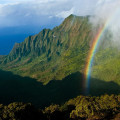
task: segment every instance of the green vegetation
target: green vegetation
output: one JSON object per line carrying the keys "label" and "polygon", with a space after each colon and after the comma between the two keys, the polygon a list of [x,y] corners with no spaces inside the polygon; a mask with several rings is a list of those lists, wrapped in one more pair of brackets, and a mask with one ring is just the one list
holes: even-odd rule
{"label": "green vegetation", "polygon": [[3,106],[5,105],[0,104],[0,120],[38,120],[38,118],[43,119],[43,116],[42,111],[41,111],[37,109],[33,107],[35,106],[33,106],[29,103],[25,104],[21,103],[15,103],[15,102],[10,104],[7,106]]}
{"label": "green vegetation", "polygon": [[93,78],[100,79],[104,81],[113,81],[120,85],[120,61],[119,63],[120,59],[120,50],[118,48],[112,47],[111,47],[98,51],[95,57],[95,60],[92,72],[92,75],[91,75]]}
{"label": "green vegetation", "polygon": [[[87,56],[91,45],[92,40],[96,31],[92,31],[92,27],[89,21],[89,17],[79,17],[71,15],[59,26],[53,29],[54,30],[46,29],[42,30],[39,34],[26,38],[24,42],[20,43],[16,43],[9,55],[5,56],[0,56],[0,75],[0,103],[9,104],[9,106],[0,104],[0,119],[3,120],[120,120],[120,95],[118,95],[120,92],[120,51],[111,41],[111,34],[108,30],[104,36],[101,40],[100,45],[95,56],[91,77],[89,95],[97,97],[81,96],[77,96],[83,94],[83,82],[85,82],[83,78],[83,73]],[[38,107],[36,108],[30,104],[18,103],[20,101],[27,103],[29,102],[33,104]],[[43,108],[46,106],[50,106],[43,109],[38,109],[41,106]],[[108,95],[102,95],[107,93]],[[16,101],[16,103],[10,103]],[[100,95],[104,96],[99,97]]]}
{"label": "green vegetation", "polygon": [[[89,22],[89,16],[84,17],[80,17],[72,15],[69,16],[69,17],[65,19],[63,23],[59,26],[54,28],[53,30],[47,29],[43,29],[39,34],[32,36],[27,37],[22,43],[16,43],[9,55],[5,56],[0,56],[0,67],[2,70],[9,71],[13,72],[13,73],[24,77],[28,76],[46,84],[50,81],[54,79],[55,80],[61,80],[67,76],[71,74],[79,71],[79,72],[83,73],[85,65],[86,59],[88,55],[91,44],[92,41],[97,31],[97,27],[93,29],[93,27]],[[119,50],[117,45],[112,41],[112,34],[110,31],[106,31],[103,36],[99,45],[99,47],[95,56],[93,68],[92,72],[91,77],[94,78],[108,82],[113,81],[120,85],[120,61],[119,63],[120,57],[120,50]]]}
{"label": "green vegetation", "polygon": [[5,56],[0,65],[0,68],[7,71],[11,71],[16,74],[23,76],[28,76],[32,78],[34,78],[47,84],[50,80],[55,79],[60,80],[70,74],[78,71],[82,71],[84,67],[85,62],[86,58],[89,48],[89,42],[91,38],[91,26],[88,21],[88,17],[79,17],[72,15],[65,19],[65,20],[60,26],[56,27],[52,30],[48,29],[44,29],[38,34],[34,36],[30,36],[26,38],[24,42],[20,43],[16,43],[9,55]]}
{"label": "green vegetation", "polygon": [[[32,36],[27,37],[22,43],[16,43],[9,55],[5,56],[0,56],[0,68],[5,71],[10,71],[15,74],[25,77],[26,76],[36,79],[36,80],[44,83],[45,84],[54,79],[55,80],[61,80],[67,76],[71,74],[79,71],[79,72],[83,73],[85,65],[86,59],[88,55],[91,44],[92,41],[97,31],[97,28],[93,29],[92,25],[89,22],[89,16],[84,17],[80,17],[72,15],[69,16],[69,17],[65,19],[63,23],[59,26],[54,28],[53,30],[47,29],[43,29],[39,34]],[[94,78],[108,82],[113,81],[120,85],[120,61],[119,63],[120,57],[120,51],[117,46],[113,43],[112,39],[112,35],[110,31],[106,31],[100,43],[96,53],[92,72],[91,77]]]}
{"label": "green vegetation", "polygon": [[22,103],[12,103],[7,106],[5,104],[5,106],[1,104],[0,107],[0,119],[3,120],[43,120],[119,120],[120,118],[120,95],[103,95],[99,97],[91,97],[79,96],[76,98],[70,100],[64,104],[62,105],[53,104],[48,107],[45,107],[45,109],[42,109],[36,108],[29,103],[26,104]]}
{"label": "green vegetation", "polygon": [[70,117],[77,119],[78,118],[86,119],[86,118],[90,120],[110,120],[115,119],[115,116],[120,112],[119,109],[120,111],[119,100],[119,96],[111,95],[112,96],[104,95],[100,97],[85,97],[81,96],[76,98],[77,99],[71,100],[67,103],[69,103],[74,104],[76,108],[70,113]]}
{"label": "green vegetation", "polygon": [[118,84],[120,85],[120,61],[119,63],[120,59],[120,52],[119,45],[118,43],[117,45],[115,40],[111,40],[113,39],[112,34],[110,31],[106,31],[103,36],[104,37],[101,37],[100,43],[97,49],[97,51],[95,57],[93,66],[92,71],[91,77],[94,78],[109,82],[111,81],[111,82],[113,81]]}
{"label": "green vegetation", "polygon": [[[70,99],[74,98],[82,94],[84,94],[83,87],[83,74],[79,72],[73,73],[67,76],[61,80],[52,80],[47,84],[45,85],[41,82],[36,81],[36,79],[34,79],[27,77],[22,77],[18,75],[14,75],[13,73],[0,70],[0,103],[7,104],[14,102],[14,101],[19,102],[19,101],[27,103],[29,102],[38,107],[43,107],[51,105],[52,103],[55,104],[62,104],[69,100]],[[105,94],[113,94],[118,95],[120,92],[120,86],[114,82],[107,82],[97,79],[91,78],[90,88],[89,95],[94,96],[99,96]]]}

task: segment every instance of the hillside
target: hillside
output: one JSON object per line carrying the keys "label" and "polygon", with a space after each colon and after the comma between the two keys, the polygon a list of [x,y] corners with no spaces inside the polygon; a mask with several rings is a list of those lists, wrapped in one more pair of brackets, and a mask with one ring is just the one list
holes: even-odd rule
{"label": "hillside", "polygon": [[[23,102],[27,103],[29,102],[38,107],[43,107],[48,106],[53,103],[54,104],[61,104],[72,98],[74,98],[78,96],[83,94],[82,84],[83,80],[82,81],[83,76],[84,75],[79,72],[77,72],[65,77],[65,78],[60,81],[61,80],[51,80],[47,85],[43,85],[43,83],[35,81],[37,80],[27,77],[22,77],[18,75],[15,75],[10,72],[8,72],[0,70],[0,103],[7,104],[8,104],[12,102]],[[119,94],[120,92],[120,86],[117,84],[113,82],[105,82],[101,80],[92,78],[91,77],[90,92],[89,94],[93,96],[97,96],[105,94]]]}
{"label": "hillside", "polygon": [[47,82],[50,80],[55,79],[59,80],[70,74],[78,71],[82,71],[84,67],[85,61],[89,48],[89,43],[91,39],[92,36],[91,31],[91,26],[88,21],[88,17],[80,17],[72,15],[69,16],[69,17],[65,19],[63,23],[59,26],[54,28],[53,30],[47,29],[43,29],[39,34],[32,36],[27,37],[22,43],[16,43],[9,55],[6,56],[0,66],[3,70],[11,71],[16,74],[24,76],[28,76],[36,79],[43,82]]}
{"label": "hillside", "polygon": [[[83,73],[86,61],[87,56],[91,46],[93,38],[97,31],[89,22],[89,17],[80,17],[72,15],[65,19],[65,20],[61,25],[53,29],[54,30],[46,29],[42,30],[40,33],[34,36],[30,36],[21,43],[16,43],[9,55],[4,56],[0,56],[0,92],[1,96],[0,103],[7,104],[14,102],[19,102],[19,101],[27,103],[30,102],[36,106],[40,106],[43,107],[48,106],[53,103],[54,104],[62,104],[68,100],[76,97],[85,93],[83,90],[83,83],[84,77]],[[90,82],[90,88],[89,95],[94,96],[99,96],[105,94],[115,94],[115,95],[120,93],[120,62],[119,64],[120,56],[120,50],[115,46],[111,40],[111,36],[109,30],[101,40],[95,56],[94,63],[92,69],[92,73],[90,77],[91,81]]]}
{"label": "hillside", "polygon": [[[93,26],[89,23],[89,16],[83,17],[79,17],[74,15],[70,15],[69,17],[65,19],[61,25],[51,30],[49,29],[44,29],[39,33],[36,35],[27,37],[22,43],[16,43],[9,55],[0,57],[0,67],[2,70],[14,72],[12,73],[22,76],[27,76],[38,80],[46,84],[47,83],[51,80],[61,80],[72,73],[79,72],[83,73],[87,57],[93,40],[96,34],[98,29],[96,26],[93,30]],[[104,33],[104,34],[99,45],[99,47],[95,56],[91,77],[94,78],[108,82],[113,81],[120,85],[120,66],[119,62],[120,58],[120,52],[119,47],[117,47],[112,40],[112,34],[109,30]]]}

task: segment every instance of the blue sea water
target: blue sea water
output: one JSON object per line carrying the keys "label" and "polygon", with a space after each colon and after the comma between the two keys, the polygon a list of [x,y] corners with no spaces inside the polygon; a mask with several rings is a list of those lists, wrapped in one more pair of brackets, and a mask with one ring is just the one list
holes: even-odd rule
{"label": "blue sea water", "polygon": [[[24,41],[25,38],[29,36],[34,35],[38,33],[44,28],[45,28],[47,27],[45,26],[42,27],[38,26],[24,26],[20,27],[21,26],[17,27],[12,27],[0,28],[0,55],[5,55],[9,54],[9,53],[12,49],[15,43],[19,43],[23,41]],[[51,26],[49,26],[46,28],[51,28]]]}

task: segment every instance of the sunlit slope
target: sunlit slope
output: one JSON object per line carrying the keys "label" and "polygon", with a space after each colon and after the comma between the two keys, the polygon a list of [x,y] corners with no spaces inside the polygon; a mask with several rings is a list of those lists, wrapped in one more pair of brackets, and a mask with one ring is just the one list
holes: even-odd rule
{"label": "sunlit slope", "polygon": [[103,62],[106,62],[100,65],[95,65],[93,68],[92,77],[96,78],[97,80],[97,78],[101,79],[105,81],[113,81],[118,83],[119,85],[120,83],[120,56],[114,58],[112,58]]}
{"label": "sunlit slope", "polygon": [[46,82],[53,79],[61,79],[70,74],[74,72],[81,71],[83,71],[87,54],[88,54],[89,46],[92,35],[91,30],[91,26],[89,22],[88,17],[79,17],[72,15],[67,18],[64,21],[61,25],[53,29],[54,30],[46,29],[42,30],[40,33],[34,36],[30,36],[26,38],[24,42],[15,44],[14,48],[12,50],[9,55],[5,57],[5,58],[0,66],[1,68],[5,70],[9,70],[17,74],[24,76],[29,76],[38,80]]}
{"label": "sunlit slope", "polygon": [[97,52],[95,56],[94,63],[92,70],[92,72],[91,76],[97,79],[99,78],[100,79],[104,81],[113,81],[119,84],[120,84],[120,51],[118,45],[109,38],[110,39],[104,39],[101,43]]}

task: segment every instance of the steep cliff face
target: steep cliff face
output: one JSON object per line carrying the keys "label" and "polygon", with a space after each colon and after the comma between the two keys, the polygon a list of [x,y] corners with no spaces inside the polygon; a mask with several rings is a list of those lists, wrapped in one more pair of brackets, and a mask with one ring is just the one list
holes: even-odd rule
{"label": "steep cliff face", "polygon": [[47,29],[43,29],[39,34],[32,36],[27,37],[22,43],[16,43],[9,55],[5,57],[1,65],[0,66],[4,69],[10,70],[18,74],[25,76],[30,76],[38,79],[44,81],[52,79],[56,79],[56,77],[60,79],[73,72],[79,71],[83,69],[83,66],[85,61],[86,55],[89,49],[89,45],[91,38],[92,34],[91,33],[91,26],[89,22],[88,21],[89,17],[80,17],[72,15],[69,16],[69,17],[65,19],[63,23],[59,26],[54,28],[53,30]]}
{"label": "steep cliff face", "polygon": [[[16,43],[9,55],[5,56],[0,56],[0,68],[4,70],[11,71],[16,74],[23,76],[28,76],[34,78],[35,78],[40,81],[47,83],[49,81],[53,79],[60,80],[66,76],[78,71],[83,72],[85,65],[86,58],[90,49],[92,42],[94,38],[97,33],[97,26],[94,30],[89,22],[89,18],[88,16],[84,17],[80,17],[72,15],[69,16],[69,17],[65,19],[61,25],[51,30],[49,29],[43,29],[39,34],[32,36],[27,37],[22,43]],[[106,31],[104,35],[99,44],[97,52],[94,59],[94,63],[92,68],[92,72],[91,77],[106,81],[114,81],[120,84],[120,66],[119,62],[120,56],[120,51],[114,44],[112,40],[111,41],[112,36],[111,32],[107,31]]]}
{"label": "steep cliff face", "polygon": [[12,61],[18,58],[21,59],[24,57],[30,56],[33,57],[33,56],[36,57],[40,56],[45,53],[47,56],[48,57],[52,55],[52,54],[56,54],[60,55],[61,51],[67,50],[71,48],[78,47],[82,44],[80,43],[86,42],[86,44],[90,37],[89,35],[90,33],[90,26],[88,22],[88,17],[79,17],[72,15],[65,19],[65,20],[61,25],[57,27],[52,30],[48,29],[43,29],[39,34],[32,36],[30,36],[23,41],[25,42],[20,43],[16,43],[9,55],[7,57],[7,63]]}

